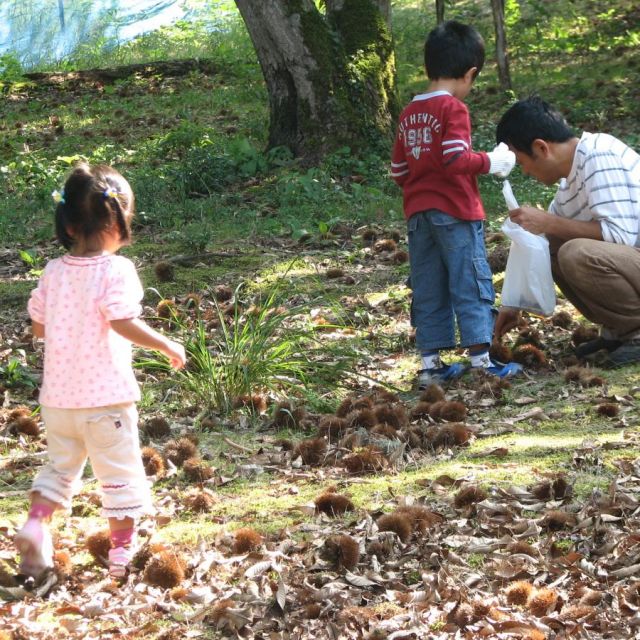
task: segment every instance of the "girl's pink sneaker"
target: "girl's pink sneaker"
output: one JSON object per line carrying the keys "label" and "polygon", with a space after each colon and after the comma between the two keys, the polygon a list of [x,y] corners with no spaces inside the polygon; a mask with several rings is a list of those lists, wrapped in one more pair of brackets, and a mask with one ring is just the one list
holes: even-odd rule
{"label": "girl's pink sneaker", "polygon": [[129,565],[136,550],[132,547],[117,547],[109,550],[109,574],[114,578],[124,578],[127,573]]}
{"label": "girl's pink sneaker", "polygon": [[47,527],[40,519],[34,518],[30,518],[16,535],[14,539],[14,543],[21,557],[19,568],[20,573],[26,575],[36,578],[40,576],[47,568],[53,567],[53,545],[51,535]]}

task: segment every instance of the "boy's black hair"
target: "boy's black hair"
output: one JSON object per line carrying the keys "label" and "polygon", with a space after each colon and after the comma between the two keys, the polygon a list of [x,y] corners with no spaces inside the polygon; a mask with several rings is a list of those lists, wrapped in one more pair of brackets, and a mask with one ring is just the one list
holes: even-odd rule
{"label": "boy's black hair", "polygon": [[498,124],[496,132],[497,143],[504,142],[519,151],[532,155],[532,144],[534,140],[539,139],[549,142],[562,143],[576,136],[560,112],[537,96],[532,96],[515,103],[504,113]]}
{"label": "boy's black hair", "polygon": [[424,48],[424,57],[426,73],[430,80],[436,80],[442,78],[461,78],[473,67],[477,68],[476,77],[484,65],[485,55],[485,50],[483,38],[475,28],[456,21],[452,20],[441,23],[428,34]]}
{"label": "boy's black hair", "polygon": [[91,165],[82,163],[76,166],[65,182],[62,200],[58,203],[55,213],[55,228],[57,238],[66,249],[71,249],[79,236],[87,241],[97,237],[115,224],[118,229],[122,243],[129,243],[131,236],[131,222],[134,210],[134,197],[130,185],[115,169],[106,165]]}

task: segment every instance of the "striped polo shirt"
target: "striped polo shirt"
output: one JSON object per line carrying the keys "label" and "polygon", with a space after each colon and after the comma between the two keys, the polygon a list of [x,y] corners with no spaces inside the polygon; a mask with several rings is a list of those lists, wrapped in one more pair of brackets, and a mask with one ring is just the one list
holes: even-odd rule
{"label": "striped polo shirt", "polygon": [[557,193],[549,208],[550,212],[565,218],[586,221],[599,220],[604,241],[640,247],[639,233],[640,229],[640,155],[620,140],[608,134],[601,133],[595,134],[584,132],[576,148],[572,167],[568,177],[561,180]]}

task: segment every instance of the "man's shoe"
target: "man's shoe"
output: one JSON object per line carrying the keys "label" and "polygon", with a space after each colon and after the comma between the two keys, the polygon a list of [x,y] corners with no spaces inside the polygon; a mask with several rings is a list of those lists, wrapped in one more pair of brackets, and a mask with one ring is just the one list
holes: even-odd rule
{"label": "man's shoe", "polygon": [[510,362],[505,364],[491,359],[491,365],[488,367],[474,367],[473,370],[482,371],[498,377],[502,379],[516,376],[520,374],[523,369],[522,365],[514,362]]}
{"label": "man's shoe", "polygon": [[575,353],[578,358],[584,358],[601,350],[605,350],[611,352],[619,348],[623,343],[622,341],[613,339],[608,339],[601,336],[600,337],[581,344],[575,348]]}
{"label": "man's shoe", "polygon": [[423,390],[431,384],[439,384],[459,378],[467,371],[468,367],[461,363],[457,362],[449,365],[443,365],[437,368],[423,369],[418,372],[418,386],[419,390]]}
{"label": "man's shoe", "polygon": [[14,544],[20,555],[19,573],[37,578],[47,569],[53,566],[53,545],[51,535],[47,527],[40,519],[30,518],[16,535],[14,539]]}
{"label": "man's shoe", "polygon": [[608,356],[600,365],[606,368],[615,368],[634,363],[640,363],[640,339],[636,338],[623,343],[616,349],[610,352]]}

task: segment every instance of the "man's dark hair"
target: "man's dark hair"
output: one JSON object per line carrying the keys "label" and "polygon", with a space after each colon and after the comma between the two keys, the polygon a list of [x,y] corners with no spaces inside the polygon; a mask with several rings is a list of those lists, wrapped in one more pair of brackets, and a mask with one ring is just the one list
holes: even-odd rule
{"label": "man's dark hair", "polygon": [[440,24],[429,33],[425,43],[424,52],[425,67],[427,75],[430,80],[436,80],[442,78],[462,78],[472,67],[477,67],[476,77],[483,67],[485,58],[485,50],[483,38],[475,28],[456,21],[451,20]]}
{"label": "man's dark hair", "polygon": [[525,99],[521,100],[512,105],[502,116],[496,130],[496,139],[498,143],[503,142],[520,151],[532,156],[532,144],[534,140],[539,139],[549,142],[562,143],[576,136],[560,112],[536,95]]}

